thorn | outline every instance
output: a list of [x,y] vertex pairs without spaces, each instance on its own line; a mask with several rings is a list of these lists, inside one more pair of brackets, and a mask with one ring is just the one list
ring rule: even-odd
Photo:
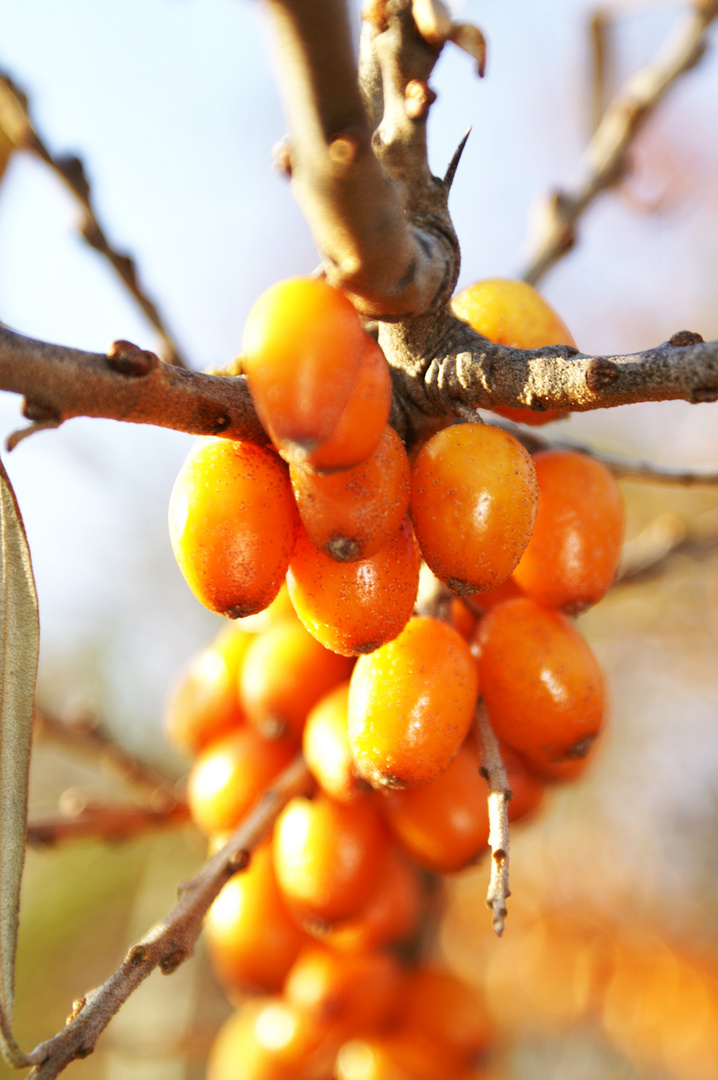
[[457,169],[467,141],[472,129],[470,127],[465,134],[458,146],[449,164],[443,181],[447,188],[451,189],[455,175]]

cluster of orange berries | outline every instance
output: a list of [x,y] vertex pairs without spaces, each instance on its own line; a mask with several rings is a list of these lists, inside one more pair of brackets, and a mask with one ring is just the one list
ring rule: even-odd
[[[201,440],[179,475],[169,508],[175,556],[191,588],[210,609],[236,618],[194,662],[169,699],[166,722],[173,741],[196,757],[187,788],[193,820],[211,837],[233,829],[301,746],[318,794],[292,799],[277,820],[272,836],[222,892],[207,919],[210,948],[220,977],[233,990],[248,986],[284,995],[243,1011],[220,1035],[210,1071],[211,1078],[393,1080],[469,1077],[470,1060],[487,1045],[485,1018],[461,1046],[453,1042],[447,1004],[447,1030],[435,1031],[421,1010],[443,1015],[442,1008],[420,1004],[433,982],[450,996],[472,993],[445,973],[400,970],[386,949],[415,935],[422,911],[419,869],[448,874],[475,862],[489,847],[486,790],[471,730],[479,696],[500,741],[511,789],[510,818],[524,817],[540,803],[546,782],[576,776],[604,720],[605,696],[599,666],[569,616],[598,601],[614,580],[622,537],[623,507],[615,481],[603,465],[574,452],[546,452],[532,457],[512,434],[478,422],[445,427],[422,447],[411,466],[400,438],[388,424],[392,383],[384,356],[346,299],[320,279],[294,279],[267,290],[248,316],[242,362],[258,415],[272,440],[272,448],[215,439]],[[512,281],[476,285],[456,300],[456,311],[487,337],[519,348],[573,340],[535,291]],[[456,594],[444,619],[414,615],[421,560]]]

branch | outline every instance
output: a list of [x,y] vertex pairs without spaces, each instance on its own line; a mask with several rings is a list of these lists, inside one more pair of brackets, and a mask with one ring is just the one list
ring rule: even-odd
[[6,134],[16,149],[32,152],[48,165],[63,182],[81,207],[80,232],[85,241],[109,262],[128,291],[159,335],[166,351],[167,362],[180,367],[186,367],[177,347],[157,309],[139,282],[134,260],[111,245],[96,216],[91,200],[91,190],[81,160],[75,156],[57,157],[52,155],[39,135],[29,114],[26,96],[7,75],[0,72],[0,127]]
[[27,840],[30,845],[38,848],[52,846],[59,842],[88,838],[115,842],[124,841],[158,828],[177,827],[190,821],[189,809],[184,801],[176,799],[160,809],[135,805],[115,805],[80,801],[76,800],[69,805],[64,799],[63,808],[67,805],[68,815],[28,823]]
[[179,368],[162,362],[153,354],[125,342],[116,342],[106,356],[33,340],[0,325],[0,389],[25,395],[24,415],[34,423],[30,431],[43,427],[54,427],[75,416],[99,417],[160,426],[199,435],[216,435],[256,442],[268,442],[254,410],[244,378],[208,375]]
[[414,415],[428,417],[446,415],[476,419],[472,411],[479,407],[489,409],[510,405],[537,410],[586,411],[638,402],[681,399],[696,403],[718,400],[718,342],[703,342],[699,335],[683,330],[663,344],[636,354],[612,356],[589,356],[564,345],[532,350],[513,349],[495,345],[448,312],[439,319],[412,320],[412,326],[381,324],[380,341],[390,363],[395,367],[395,389],[411,424]]
[[695,559],[710,556],[718,546],[718,512],[709,511],[689,521],[674,513],[667,512],[659,514],[642,530],[640,534],[624,546],[619,573],[615,585],[626,585],[660,575],[667,569],[672,557],[680,553]]
[[507,899],[510,895],[509,882],[509,830],[508,805],[512,795],[496,737],[490,725],[485,707],[479,703],[476,714],[475,730],[482,764],[481,772],[488,784],[489,840],[491,851],[491,873],[486,905],[493,911],[493,926],[498,937],[503,933]]
[[302,757],[297,757],[276,779],[221,851],[212,857],[193,878],[184,884],[177,904],[167,917],[131,948],[120,966],[101,987],[94,989],[73,1005],[73,1012],[65,1028],[49,1040],[39,1045],[27,1058],[34,1067],[29,1075],[37,1080],[53,1080],[72,1060],[88,1056],[94,1049],[98,1038],[111,1019],[142,981],[158,966],[164,974],[170,974],[191,955],[202,926],[202,921],[211,904],[231,876],[248,865],[250,854],[271,827],[282,808],[293,795],[307,790],[310,778]]
[[414,28],[409,0],[396,0],[383,28],[364,31],[364,49],[375,53],[362,61],[362,72],[372,87],[363,91],[370,109],[383,101],[383,116],[373,139],[359,86],[346,5],[328,0],[264,0],[272,21],[278,61],[277,70],[292,139],[289,157],[292,185],[323,257],[328,280],[348,294],[362,314],[377,318],[398,318],[440,307],[452,293],[458,273],[458,247],[447,209],[448,187],[431,176],[426,159],[425,126],[432,95],[426,83],[440,50],[430,47]]
[[538,209],[529,241],[523,280],[534,285],[564,255],[575,245],[577,221],[599,194],[619,181],[625,173],[627,151],[635,135],[675,81],[698,63],[706,49],[705,32],[718,14],[718,3],[714,0],[692,0],[687,14],[654,60],[635,72],[607,108],[581,160],[582,176],[573,188],[553,191]]

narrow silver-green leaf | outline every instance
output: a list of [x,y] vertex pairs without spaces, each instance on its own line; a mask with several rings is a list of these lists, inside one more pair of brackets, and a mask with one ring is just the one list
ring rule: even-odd
[[21,517],[14,493],[4,468],[0,462],[0,1046],[7,1062],[18,1067],[26,1066],[27,1059],[17,1046],[11,1032],[14,1001],[14,981],[21,883],[25,851],[28,782],[35,683],[39,648],[39,628],[37,602],[29,550]]

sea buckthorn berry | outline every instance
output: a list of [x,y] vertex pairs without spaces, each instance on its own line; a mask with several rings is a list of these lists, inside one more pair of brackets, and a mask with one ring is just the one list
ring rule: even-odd
[[210,744],[197,758],[188,778],[187,797],[192,818],[198,828],[207,834],[233,830],[262,794],[269,783],[291,761],[294,751],[289,743],[263,739],[253,728],[243,727]]
[[300,739],[308,712],[321,697],[339,683],[348,679],[352,669],[352,661],[325,648],[295,619],[284,619],[256,637],[247,651],[240,675],[240,698],[249,721],[267,738],[285,736],[296,741]]
[[327,927],[319,937],[336,950],[343,952],[364,952],[409,939],[417,930],[422,908],[422,892],[416,870],[393,844],[389,850],[378,888],[358,914]]
[[380,347],[368,333],[364,336],[364,348],[356,380],[332,436],[306,457],[306,466],[319,472],[325,472],[348,469],[367,459],[376,449],[389,416],[392,394],[392,382],[388,364]]
[[285,618],[296,619],[296,614],[290,599],[285,580],[276,597],[268,607],[260,612],[242,619],[238,624],[244,630],[252,634],[257,634],[262,632]]
[[[473,284],[457,295],[452,303],[455,313],[475,330],[496,344],[525,349],[532,349],[558,344],[576,347],[576,342],[563,321],[539,293],[525,282],[509,279],[488,279]],[[540,410],[504,407],[492,410],[511,420],[534,426],[542,425],[567,415],[559,410]]]
[[171,495],[169,513],[170,535],[175,556],[188,585],[203,604],[218,613],[234,618],[250,615],[267,607],[279,592],[294,545],[298,518],[286,466],[270,448],[222,439],[205,439],[196,444],[179,473]]
[[357,379],[366,344],[366,337],[356,310],[345,296],[322,279],[297,277],[277,283],[262,294],[251,309],[244,329],[242,365],[259,418],[283,455],[299,461],[305,460],[333,435]]
[[292,799],[279,817],[274,831],[274,859],[278,882],[293,911],[304,920],[318,919],[329,923],[355,915],[370,898],[381,879],[389,845],[387,829],[372,799],[358,800],[350,804],[338,803],[319,793],[314,799],[299,797]]
[[[427,1073],[423,1072],[420,1076],[412,1069],[406,1068],[392,1053],[396,1039],[391,1035],[375,1036],[365,1038],[353,1038],[342,1045],[337,1056],[335,1071],[336,1080],[425,1080]],[[443,1080],[453,1080],[446,1073],[444,1060],[437,1060],[430,1065],[438,1071],[430,1075],[432,1079],[440,1075]]]
[[298,1011],[309,1016],[312,1022],[327,1029],[332,1035],[345,1038],[357,1033],[375,1030],[388,1022],[397,1010],[403,975],[397,959],[387,953],[371,952],[360,954],[341,954],[319,944],[306,946],[299,955],[287,977],[284,988],[284,996]]
[[492,1037],[492,1030],[483,994],[475,987],[461,980],[450,972],[436,968],[418,967],[408,973],[402,994],[404,1031],[420,1033],[428,1042],[446,1048],[447,1070],[460,1064],[467,1065],[471,1059],[487,1049]]
[[326,555],[339,562],[348,562],[367,558],[379,551],[396,532],[409,507],[411,472],[403,442],[391,427],[385,426],[377,446],[369,458],[353,468],[326,476],[317,475],[295,466],[290,468],[291,481],[300,517],[312,544]]
[[349,706],[349,736],[358,770],[373,786],[401,788],[427,783],[444,772],[457,752],[472,722],[478,690],[477,673],[467,644],[453,628],[433,618],[412,618],[397,638],[370,654],[359,658],[350,681]]
[[428,441],[417,456],[412,474],[411,514],[417,539],[424,558],[433,573],[459,594],[475,593],[495,588],[509,577],[527,544],[533,527],[538,495],[534,466],[529,454],[514,437],[500,429],[481,424],[461,424],[444,428]]
[[308,941],[307,935],[292,918],[276,882],[270,842],[266,842],[252,854],[248,868],[235,875],[223,888],[209,910],[205,923],[205,933],[213,968],[224,985],[231,990],[258,989],[268,992],[279,990],[301,949]]
[[287,575],[289,592],[300,620],[311,634],[326,647],[345,656],[355,656],[373,651],[399,634],[411,616],[418,591],[421,557],[411,524],[406,518],[384,548],[367,559],[350,563],[337,563],[319,551],[300,532]]
[[601,463],[585,455],[570,451],[545,451],[534,456],[539,489],[538,509],[533,534],[514,573],[514,579],[523,590],[545,606],[563,609],[573,614],[599,601],[612,585],[618,568],[625,523],[624,505],[618,484],[608,469]]
[[348,734],[348,699],[349,685],[348,680],[322,697],[309,713],[303,733],[302,749],[308,768],[324,792],[339,802],[349,802],[369,790],[365,782],[360,779],[356,772]]
[[489,828],[486,781],[479,774],[481,764],[476,744],[469,738],[464,742],[446,771],[434,781],[417,788],[392,792],[382,802],[382,808],[392,831],[405,851],[423,868],[439,873],[448,873],[459,870],[473,862],[488,849]]
[[271,997],[245,1003],[240,1010],[232,1014],[221,1027],[210,1051],[205,1080],[331,1080],[333,1058],[337,1051],[337,1045],[326,1037],[326,1031],[318,1028],[304,1015],[282,998]]
[[242,725],[246,717],[239,701],[237,681],[239,669],[253,636],[234,624],[225,627],[207,647],[193,657],[170,689],[165,705],[163,716],[165,732],[169,741],[185,753],[193,755],[213,740]]
[[520,752],[539,768],[585,756],[602,726],[606,707],[604,685],[600,670],[591,649],[573,624],[563,614],[543,608],[529,597],[506,602],[497,606],[479,622],[473,641],[483,697],[492,727],[498,737]]

